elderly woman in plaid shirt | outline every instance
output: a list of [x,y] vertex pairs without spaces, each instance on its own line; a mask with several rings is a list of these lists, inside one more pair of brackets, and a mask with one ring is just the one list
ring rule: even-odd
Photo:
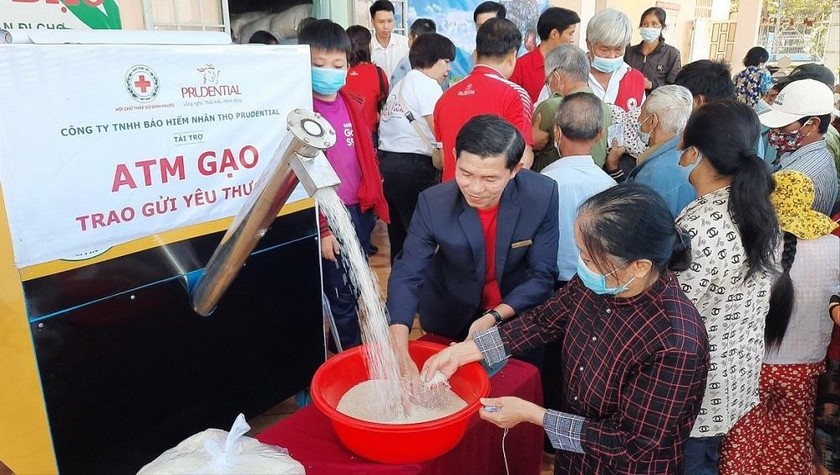
[[643,184],[619,184],[592,197],[581,206],[576,222],[574,237],[580,252],[577,275],[544,304],[488,330],[478,332],[473,338],[448,348],[428,360],[421,375],[425,381],[438,371],[450,376],[460,365],[483,359],[492,364],[529,349],[557,340],[562,341],[564,400],[560,408],[548,409],[515,397],[484,399],[480,417],[506,429],[524,421],[542,426],[558,452],[554,473],[680,474],[683,449],[701,405],[708,367],[708,341],[702,318],[682,291],[671,269],[687,269],[690,239],[674,226],[673,217],[661,197]]

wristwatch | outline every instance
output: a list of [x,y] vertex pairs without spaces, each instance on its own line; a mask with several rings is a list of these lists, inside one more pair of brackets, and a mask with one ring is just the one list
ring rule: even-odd
[[500,313],[494,309],[492,309],[485,312],[485,315],[489,315],[493,316],[496,325],[500,324],[503,320],[503,319]]

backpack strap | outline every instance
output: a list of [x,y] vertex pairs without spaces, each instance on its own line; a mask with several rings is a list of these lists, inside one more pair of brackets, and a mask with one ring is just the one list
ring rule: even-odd
[[388,96],[388,91],[386,90],[385,81],[383,78],[384,74],[384,70],[377,65],[375,65],[377,71],[377,75],[379,84],[380,95],[380,99],[377,103],[377,110],[381,111],[384,107]]

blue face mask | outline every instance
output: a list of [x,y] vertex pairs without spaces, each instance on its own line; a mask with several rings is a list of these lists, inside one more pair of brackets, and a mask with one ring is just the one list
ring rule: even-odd
[[314,92],[319,95],[326,96],[332,95],[338,92],[345,84],[347,70],[318,67],[311,67],[312,77],[312,87]]
[[[700,163],[703,157],[698,149],[698,155],[694,163],[688,165],[682,166],[684,165],[678,163],[680,167],[680,169],[683,173],[684,177],[688,180],[691,173]],[[685,150],[682,151],[685,153]]]
[[615,71],[624,63],[623,55],[615,58],[603,58],[593,54],[592,67],[602,72],[607,73],[611,73]]
[[652,131],[650,132],[643,132],[640,127],[651,118],[654,114],[650,114],[648,117],[639,123],[637,129],[637,134],[642,143],[646,146],[648,146],[650,141]]
[[[596,294],[603,295],[617,295],[627,290],[630,284],[635,280],[635,276],[623,285],[616,287],[607,287],[606,280],[606,275],[598,274],[588,268],[579,253],[577,265],[577,275],[585,286]],[[614,272],[607,275],[612,275]]]
[[641,36],[645,42],[650,43],[655,41],[659,39],[661,34],[662,29],[658,28],[642,27],[639,31]]

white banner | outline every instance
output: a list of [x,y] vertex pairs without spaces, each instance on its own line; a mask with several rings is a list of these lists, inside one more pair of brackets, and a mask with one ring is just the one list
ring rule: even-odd
[[0,178],[18,267],[83,255],[155,233],[235,215],[286,133],[285,116],[296,107],[311,109],[311,86],[308,48],[295,46],[232,45],[226,46],[49,45],[0,45],[0,172]]

